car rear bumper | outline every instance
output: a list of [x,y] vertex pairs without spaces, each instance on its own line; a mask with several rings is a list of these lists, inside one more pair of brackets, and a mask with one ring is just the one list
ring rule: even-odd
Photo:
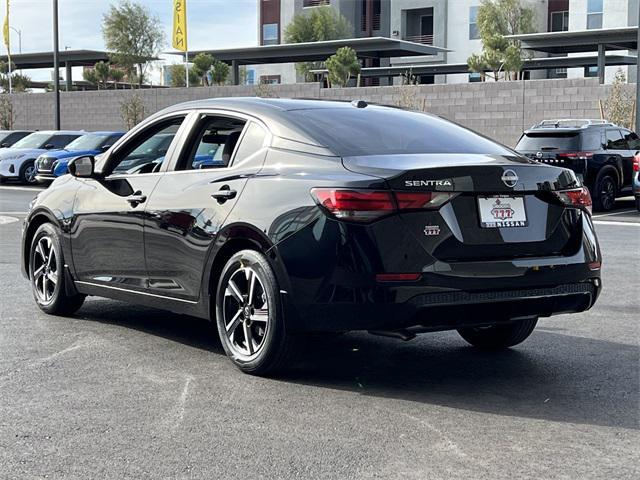
[[565,313],[581,312],[589,309],[595,302],[601,289],[599,280],[590,282],[567,284],[550,287],[510,290],[491,290],[474,292],[460,291],[418,294],[403,303],[325,304],[317,304],[307,309],[302,318],[303,330],[310,331],[391,330],[395,330],[418,326],[434,331],[455,329],[462,327],[487,325],[526,317],[545,317]]

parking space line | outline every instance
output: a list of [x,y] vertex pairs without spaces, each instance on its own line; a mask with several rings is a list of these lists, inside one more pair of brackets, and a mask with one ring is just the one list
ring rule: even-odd
[[0,187],[0,192],[4,190],[15,190],[24,191],[39,192],[44,190],[46,188],[42,187],[32,187],[12,186],[8,186],[2,185],[4,186]]
[[593,218],[597,218],[609,216],[618,215],[627,213],[631,213],[636,211],[636,209],[628,209],[630,210],[625,210],[617,212],[608,213],[604,214],[594,215]]
[[596,220],[592,222],[597,225],[606,225],[627,226],[631,226],[640,227],[640,223],[636,222],[632,222],[610,221],[598,221]]
[[25,211],[24,212],[14,211],[0,211],[0,215],[26,215],[29,213]]

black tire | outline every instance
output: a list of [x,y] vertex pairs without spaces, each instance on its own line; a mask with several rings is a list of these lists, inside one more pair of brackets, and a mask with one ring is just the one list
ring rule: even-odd
[[58,315],[70,315],[76,312],[83,304],[85,296],[80,294],[67,295],[66,277],[64,271],[64,261],[59,234],[55,227],[49,223],[45,223],[38,228],[31,243],[29,254],[29,276],[35,301],[40,309],[46,313]]
[[260,375],[274,374],[284,369],[293,358],[294,336],[288,331],[283,312],[277,280],[265,256],[253,250],[242,250],[231,257],[221,273],[216,292],[216,321],[221,342],[227,355],[236,366],[245,373]]
[[494,325],[485,327],[465,328],[457,329],[460,336],[470,344],[481,349],[494,350],[504,349],[518,344],[524,341],[533,332],[538,320],[537,318],[531,318],[501,325]]
[[593,190],[593,206],[595,211],[609,211],[613,209],[618,192],[617,180],[614,173],[609,169],[600,172],[596,179]]
[[635,200],[635,204],[636,208],[640,213],[640,197],[636,197]]
[[21,167],[19,173],[19,181],[25,184],[34,185],[38,183],[35,177],[36,172],[35,161],[33,160],[29,160],[24,162]]
[[2,177],[0,177],[0,184],[2,184],[6,183],[6,178]]

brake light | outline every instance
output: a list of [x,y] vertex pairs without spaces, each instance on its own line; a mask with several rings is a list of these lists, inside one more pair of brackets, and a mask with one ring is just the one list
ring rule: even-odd
[[439,208],[456,194],[445,192],[403,192],[326,188],[312,188],[311,194],[319,205],[335,217],[339,219],[365,223],[370,222],[395,211],[401,210],[434,209]]
[[565,205],[585,209],[590,215],[592,212],[592,200],[589,191],[585,186],[579,189],[556,192],[557,197],[562,201]]
[[640,153],[637,153],[633,158],[633,171],[637,172],[640,171]]
[[556,156],[560,159],[571,159],[588,160],[592,158],[594,153],[590,152],[564,152],[566,153],[561,153]]

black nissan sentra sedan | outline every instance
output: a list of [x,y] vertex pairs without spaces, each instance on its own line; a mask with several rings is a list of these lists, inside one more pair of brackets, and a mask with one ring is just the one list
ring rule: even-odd
[[[416,333],[455,329],[469,344],[486,349],[507,348],[528,338],[540,317],[588,310],[600,292],[601,255],[592,222],[590,196],[571,170],[537,163],[480,135],[435,116],[357,102],[351,103],[277,99],[239,98],[190,102],[170,107],[138,125],[98,159],[86,155],[70,163],[71,174],[58,178],[32,202],[23,235],[23,266],[39,308],[50,314],[70,314],[79,309],[87,295],[115,298],[216,321],[223,348],[234,363],[245,372],[264,375],[286,366],[303,333],[361,330],[410,340]],[[129,170],[119,169],[144,141],[162,135],[174,136],[165,156]]]

